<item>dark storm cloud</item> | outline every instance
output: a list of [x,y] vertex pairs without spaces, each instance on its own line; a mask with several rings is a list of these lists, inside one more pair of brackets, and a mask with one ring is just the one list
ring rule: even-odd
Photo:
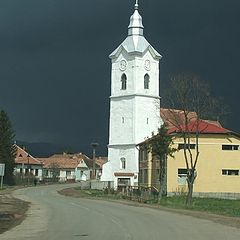
[[[43,0],[39,1],[25,0],[1,0],[0,5],[0,107],[8,112],[12,120],[18,139],[30,141],[40,141],[70,144],[82,151],[87,151],[91,141],[100,141],[102,153],[106,153],[106,147],[108,140],[108,126],[111,64],[108,56],[126,37],[129,18],[133,11],[134,0],[126,0],[122,1],[114,0]],[[239,100],[239,82],[240,70],[238,57],[240,53],[239,46],[240,38],[239,21],[240,2],[236,0],[228,1],[198,0],[139,0],[140,12],[143,18],[144,34],[147,39],[163,56],[161,63],[161,94],[167,84],[169,74],[178,71],[193,71],[210,83],[215,95],[224,97],[226,103],[230,105],[232,112],[226,127],[239,132],[240,115],[238,110]]]

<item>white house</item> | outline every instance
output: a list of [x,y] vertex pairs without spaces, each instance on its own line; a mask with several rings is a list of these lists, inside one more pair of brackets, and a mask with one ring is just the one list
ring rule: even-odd
[[42,174],[43,164],[37,159],[31,155],[23,148],[22,148],[15,144],[16,148],[15,167],[15,175],[18,176],[23,179],[26,178],[30,177],[32,178],[34,177],[40,180],[41,182],[42,178]]
[[[43,176],[45,180],[49,179],[50,180],[54,180],[62,182],[71,181],[69,182],[81,181],[85,181],[91,179],[93,175],[93,160],[89,158],[85,155],[81,153],[74,154],[70,154],[65,153],[61,154],[54,154],[54,155],[47,158],[38,158],[43,164]],[[100,166],[96,162],[95,166],[96,176],[98,176],[100,170]]]
[[159,82],[159,62],[161,56],[150,44],[143,35],[143,29],[142,18],[138,11],[138,5],[136,1],[134,12],[130,19],[130,23],[128,27],[128,37],[109,55],[112,61],[111,80],[110,112],[109,129],[108,162],[103,165],[102,181],[114,181],[114,186],[116,189],[118,185],[134,185],[138,183],[138,152],[136,145],[152,135],[152,131],[156,133],[161,124],[160,111]]

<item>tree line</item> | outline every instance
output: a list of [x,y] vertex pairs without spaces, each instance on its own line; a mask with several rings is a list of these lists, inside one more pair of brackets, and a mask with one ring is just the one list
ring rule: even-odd
[[7,113],[3,110],[0,110],[0,163],[1,163],[5,164],[5,168],[4,183],[10,185],[14,185],[14,175],[13,177],[15,159],[16,155],[16,148],[14,144],[14,140],[15,136],[10,120]]

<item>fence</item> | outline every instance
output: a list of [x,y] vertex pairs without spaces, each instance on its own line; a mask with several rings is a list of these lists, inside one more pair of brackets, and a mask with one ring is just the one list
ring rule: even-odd
[[99,190],[103,190],[107,188],[111,189],[112,187],[113,189],[113,181],[103,181],[95,180],[92,180],[88,181],[81,181],[80,183],[81,189],[90,189]]

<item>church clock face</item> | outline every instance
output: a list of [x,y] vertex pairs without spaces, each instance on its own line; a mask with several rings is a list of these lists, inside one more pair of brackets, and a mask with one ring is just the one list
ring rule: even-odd
[[146,59],[148,60],[145,60],[144,67],[147,71],[150,71],[151,67],[151,63],[150,60]]
[[119,67],[121,71],[122,69],[122,71],[126,70],[127,64],[128,63],[124,60],[121,60],[120,63]]

